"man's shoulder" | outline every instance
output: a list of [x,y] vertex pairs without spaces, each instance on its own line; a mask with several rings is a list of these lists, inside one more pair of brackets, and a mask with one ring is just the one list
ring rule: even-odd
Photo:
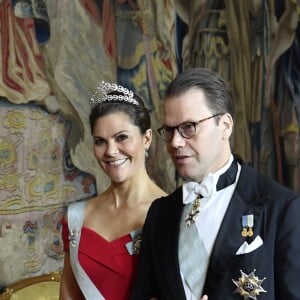
[[158,208],[161,209],[166,208],[164,209],[172,208],[172,207],[180,205],[182,202],[182,188],[181,186],[177,188],[174,191],[167,195],[159,198],[154,201],[153,202],[151,206],[154,208]]
[[243,163],[242,167],[240,177],[238,181],[238,185],[243,188],[256,190],[259,194],[267,194],[270,196],[276,196],[276,197],[284,195],[288,197],[299,197],[299,194],[298,194],[290,188],[279,182],[273,178],[269,176],[263,174],[251,166]]

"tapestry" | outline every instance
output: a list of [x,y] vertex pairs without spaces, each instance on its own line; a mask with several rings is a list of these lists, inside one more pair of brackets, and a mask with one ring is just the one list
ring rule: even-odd
[[70,130],[69,125],[59,114],[50,114],[40,106],[30,104],[22,105],[14,105],[2,98],[0,102],[0,189],[0,287],[24,278],[61,270],[63,261],[63,247],[61,237],[61,220],[64,215],[68,203],[95,195],[96,191],[94,177],[79,170],[72,164],[66,138]]

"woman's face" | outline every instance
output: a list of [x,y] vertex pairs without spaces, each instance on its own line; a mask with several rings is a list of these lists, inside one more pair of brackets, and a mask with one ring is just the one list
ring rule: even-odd
[[122,112],[118,112],[116,113],[112,113],[99,118],[95,123],[93,130],[93,139],[94,143],[93,148],[95,156],[99,164],[105,173],[110,177],[113,182],[122,182],[130,179],[134,176],[139,176],[140,172],[145,171],[145,151],[150,147],[152,136],[152,132],[149,128],[143,136],[138,127],[134,125],[128,116]]

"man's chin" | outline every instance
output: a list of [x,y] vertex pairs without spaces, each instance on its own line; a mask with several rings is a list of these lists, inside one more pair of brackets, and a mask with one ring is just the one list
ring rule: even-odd
[[197,180],[193,178],[189,177],[182,177],[183,181],[188,182],[193,181],[197,182]]
[[182,173],[178,172],[183,181],[187,181],[185,182],[192,181],[197,181],[195,177],[185,173]]

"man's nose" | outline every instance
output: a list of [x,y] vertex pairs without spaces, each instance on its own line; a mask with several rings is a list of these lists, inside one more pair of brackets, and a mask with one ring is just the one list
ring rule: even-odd
[[181,135],[179,132],[179,131],[176,127],[173,132],[173,136],[170,142],[171,145],[176,148],[179,147],[183,147],[185,144],[185,140]]

